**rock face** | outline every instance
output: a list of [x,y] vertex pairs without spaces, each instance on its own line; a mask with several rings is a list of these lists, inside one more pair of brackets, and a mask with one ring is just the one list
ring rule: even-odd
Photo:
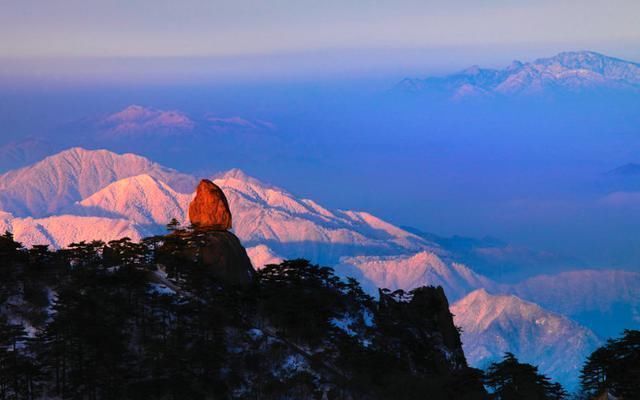
[[195,198],[191,203],[189,207],[189,217],[192,225],[200,230],[213,230],[224,231],[232,228],[232,219],[231,214],[227,200],[222,190],[215,184],[209,180],[203,179],[198,185]]
[[233,233],[226,231],[207,231],[205,235],[204,245],[199,249],[198,256],[200,263],[210,270],[215,278],[225,283],[235,285],[244,285],[250,283],[255,275],[255,271],[245,249],[238,238]]
[[198,185],[195,197],[189,206],[189,217],[192,225],[195,229],[195,234],[201,237],[196,253],[199,262],[209,270],[215,278],[228,284],[241,285],[250,283],[255,275],[255,271],[245,249],[238,238],[232,233],[228,231],[232,225],[232,219],[227,200],[222,190],[215,184],[209,180],[203,179]]

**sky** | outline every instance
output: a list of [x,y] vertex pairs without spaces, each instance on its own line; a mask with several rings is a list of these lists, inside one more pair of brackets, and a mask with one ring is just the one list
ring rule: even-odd
[[[586,49],[640,63],[640,0],[526,1],[373,1],[327,0],[323,1],[101,0],[0,0],[0,146],[34,136],[63,147],[82,145],[137,152],[167,165],[191,173],[241,167],[251,174],[332,207],[366,210],[396,223],[446,235],[497,236],[510,242],[577,254],[586,253],[597,265],[639,265],[640,241],[627,239],[640,237],[640,208],[605,210],[598,203],[607,192],[599,189],[604,172],[629,162],[640,163],[640,142],[637,101],[617,103],[604,98],[587,108],[579,104],[552,104],[537,110],[513,104],[495,109],[403,103],[387,96],[402,78],[447,74],[474,65],[502,68],[515,59],[528,61],[565,51]],[[271,134],[185,138],[167,144],[102,142],[90,123],[133,104],[164,110],[178,110],[198,119],[207,115],[269,121],[277,127]]]
[[206,73],[222,76],[290,76],[292,71],[297,74],[346,73],[370,73],[407,72],[411,70],[444,70],[465,65],[472,61],[485,64],[506,64],[514,58],[531,58],[569,49],[591,49],[629,59],[640,58],[639,2],[634,0],[532,1],[393,1],[343,0],[307,1],[285,0],[263,1],[169,0],[107,0],[95,1],[73,0],[50,1],[30,0],[0,0],[0,57],[3,61],[0,73],[30,73],[36,75],[51,73],[106,77],[129,76],[140,78],[157,57],[164,60],[154,77],[201,76]]

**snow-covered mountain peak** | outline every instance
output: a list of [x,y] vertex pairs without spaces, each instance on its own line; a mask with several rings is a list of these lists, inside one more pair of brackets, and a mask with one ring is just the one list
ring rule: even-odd
[[109,115],[100,121],[98,124],[110,134],[115,135],[125,135],[153,133],[156,134],[172,134],[192,130],[196,124],[184,113],[177,110],[161,110],[145,107],[138,105],[131,105],[116,113]]
[[248,178],[249,177],[242,169],[238,168],[232,168],[232,169],[222,172],[218,175],[215,177],[220,178],[235,178],[243,180]]
[[[161,233],[169,220],[174,218],[187,223],[188,205],[197,182],[196,178],[161,166],[142,157],[131,154],[118,154],[103,150],[88,150],[74,147],[27,167],[0,176],[0,208],[16,217],[41,217],[69,212],[79,217],[93,217],[125,219],[151,233]],[[246,246],[267,245],[276,253],[288,258],[305,257],[317,263],[336,263],[343,255],[408,253],[427,249],[438,251],[437,245],[364,212],[330,210],[309,199],[302,199],[283,189],[262,182],[237,169],[218,175],[214,181],[222,188],[228,198],[234,221],[234,231]],[[26,240],[25,245],[41,243],[44,239]],[[48,243],[59,243],[54,237]]]
[[602,71],[602,66],[606,63],[614,60],[621,61],[621,60],[606,56],[597,52],[583,50],[585,51],[567,51],[561,52],[552,57],[540,58],[534,61],[533,64],[549,65],[558,64],[566,68],[575,69],[587,69],[597,71]]
[[423,249],[436,249],[438,246],[367,213],[348,211],[330,210],[309,199],[302,199],[283,189],[262,182],[238,170],[233,170],[216,176],[214,182],[226,193],[234,219],[234,230],[247,246],[266,244],[280,254],[287,257],[306,257],[318,263],[335,262],[342,256],[348,254],[390,254],[397,252],[417,251]]
[[519,318],[527,318],[538,324],[550,320],[547,318],[536,318],[543,313],[551,313],[542,310],[542,308],[533,303],[525,301],[513,295],[491,295],[483,287],[470,293],[452,306],[452,312],[456,313],[464,310],[456,320],[460,325],[472,328],[469,332],[476,332],[485,330],[491,323],[500,318],[516,316]]
[[262,190],[273,187],[273,186],[262,181],[247,174],[242,170],[238,168],[235,168],[215,174],[210,178],[215,182],[219,182],[228,186],[233,187],[234,185],[241,186],[253,186],[261,189]]
[[193,194],[183,194],[175,191],[165,183],[147,174],[143,174],[122,179],[111,184],[78,203],[72,208],[77,212],[86,215],[115,216],[125,218],[138,224],[147,225],[166,225],[173,217],[183,224],[188,223],[187,218],[188,205],[192,198]]
[[261,203],[265,206],[277,208],[289,213],[301,215],[314,215],[317,217],[336,218],[336,216],[332,213],[309,200],[299,199],[292,194],[283,189],[265,183],[255,178],[249,176],[239,169],[234,169],[214,177],[214,182],[223,189],[228,196],[236,194],[240,194],[245,197],[251,198],[254,202]]
[[373,294],[379,288],[410,290],[422,286],[442,286],[449,299],[453,301],[480,287],[491,287],[495,284],[488,279],[475,273],[465,266],[454,262],[447,262],[435,253],[428,251],[421,251],[413,254],[390,256],[367,256],[347,257],[341,258],[341,264],[337,269],[344,275],[350,275],[361,280],[365,289]]
[[640,90],[640,64],[606,56],[592,51],[561,52],[552,57],[538,59],[531,62],[515,61],[505,68],[501,69],[482,68],[474,66],[457,73],[442,77],[433,77],[425,79],[404,79],[397,87],[413,92],[428,91],[447,94],[453,99],[493,95],[527,95],[547,93],[554,93],[558,91],[576,92],[595,89],[616,90],[626,90],[635,93]]
[[505,352],[512,352],[522,361],[538,365],[541,371],[559,381],[572,391],[577,384],[577,374],[586,356],[600,344],[600,340],[590,330],[563,316],[544,309],[537,305],[514,296],[492,295],[482,288],[471,293],[451,306],[456,325],[462,327],[462,341],[467,358],[472,365],[483,369],[490,362],[500,359]]
[[259,245],[247,248],[246,250],[249,257],[255,269],[261,269],[266,265],[273,264],[277,264],[283,262],[283,258],[274,253],[270,248],[265,245]]
[[137,104],[133,104],[128,106],[124,109],[107,117],[106,119],[109,120],[127,121],[140,118],[152,116],[154,114],[152,110]]
[[479,288],[470,293],[464,298],[465,302],[469,303],[486,302],[491,299],[492,296],[483,288]]
[[190,193],[195,185],[195,178],[162,166],[135,154],[118,154],[105,150],[91,150],[75,147],[48,157],[32,165],[0,175],[0,209],[11,212],[17,216],[44,216],[58,213],[117,180],[141,174],[147,174],[164,182],[178,191]]

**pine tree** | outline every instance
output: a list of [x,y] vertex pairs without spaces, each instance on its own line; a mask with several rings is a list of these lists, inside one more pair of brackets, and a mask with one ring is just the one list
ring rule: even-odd
[[603,346],[594,351],[587,359],[581,371],[581,384],[583,392],[590,396],[599,394],[604,391],[610,391],[616,396],[624,398],[634,398],[640,394],[640,330],[625,330],[620,338],[610,340]]
[[566,398],[567,394],[559,384],[550,382],[549,378],[539,373],[537,367],[524,363],[520,363],[512,353],[506,353],[502,361],[491,364],[485,374],[485,381],[486,385],[492,388],[497,399],[504,400],[553,400]]

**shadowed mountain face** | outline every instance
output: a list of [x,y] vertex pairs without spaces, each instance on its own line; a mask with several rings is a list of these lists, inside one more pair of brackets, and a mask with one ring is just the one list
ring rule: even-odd
[[543,58],[530,62],[515,61],[509,66],[503,69],[487,69],[474,66],[456,74],[440,77],[421,79],[407,78],[398,84],[399,89],[414,92],[440,92],[445,93],[455,99],[480,97],[545,94],[567,92],[578,92],[588,90],[623,90],[640,91],[640,64],[634,63],[588,51],[564,52],[549,58]]

